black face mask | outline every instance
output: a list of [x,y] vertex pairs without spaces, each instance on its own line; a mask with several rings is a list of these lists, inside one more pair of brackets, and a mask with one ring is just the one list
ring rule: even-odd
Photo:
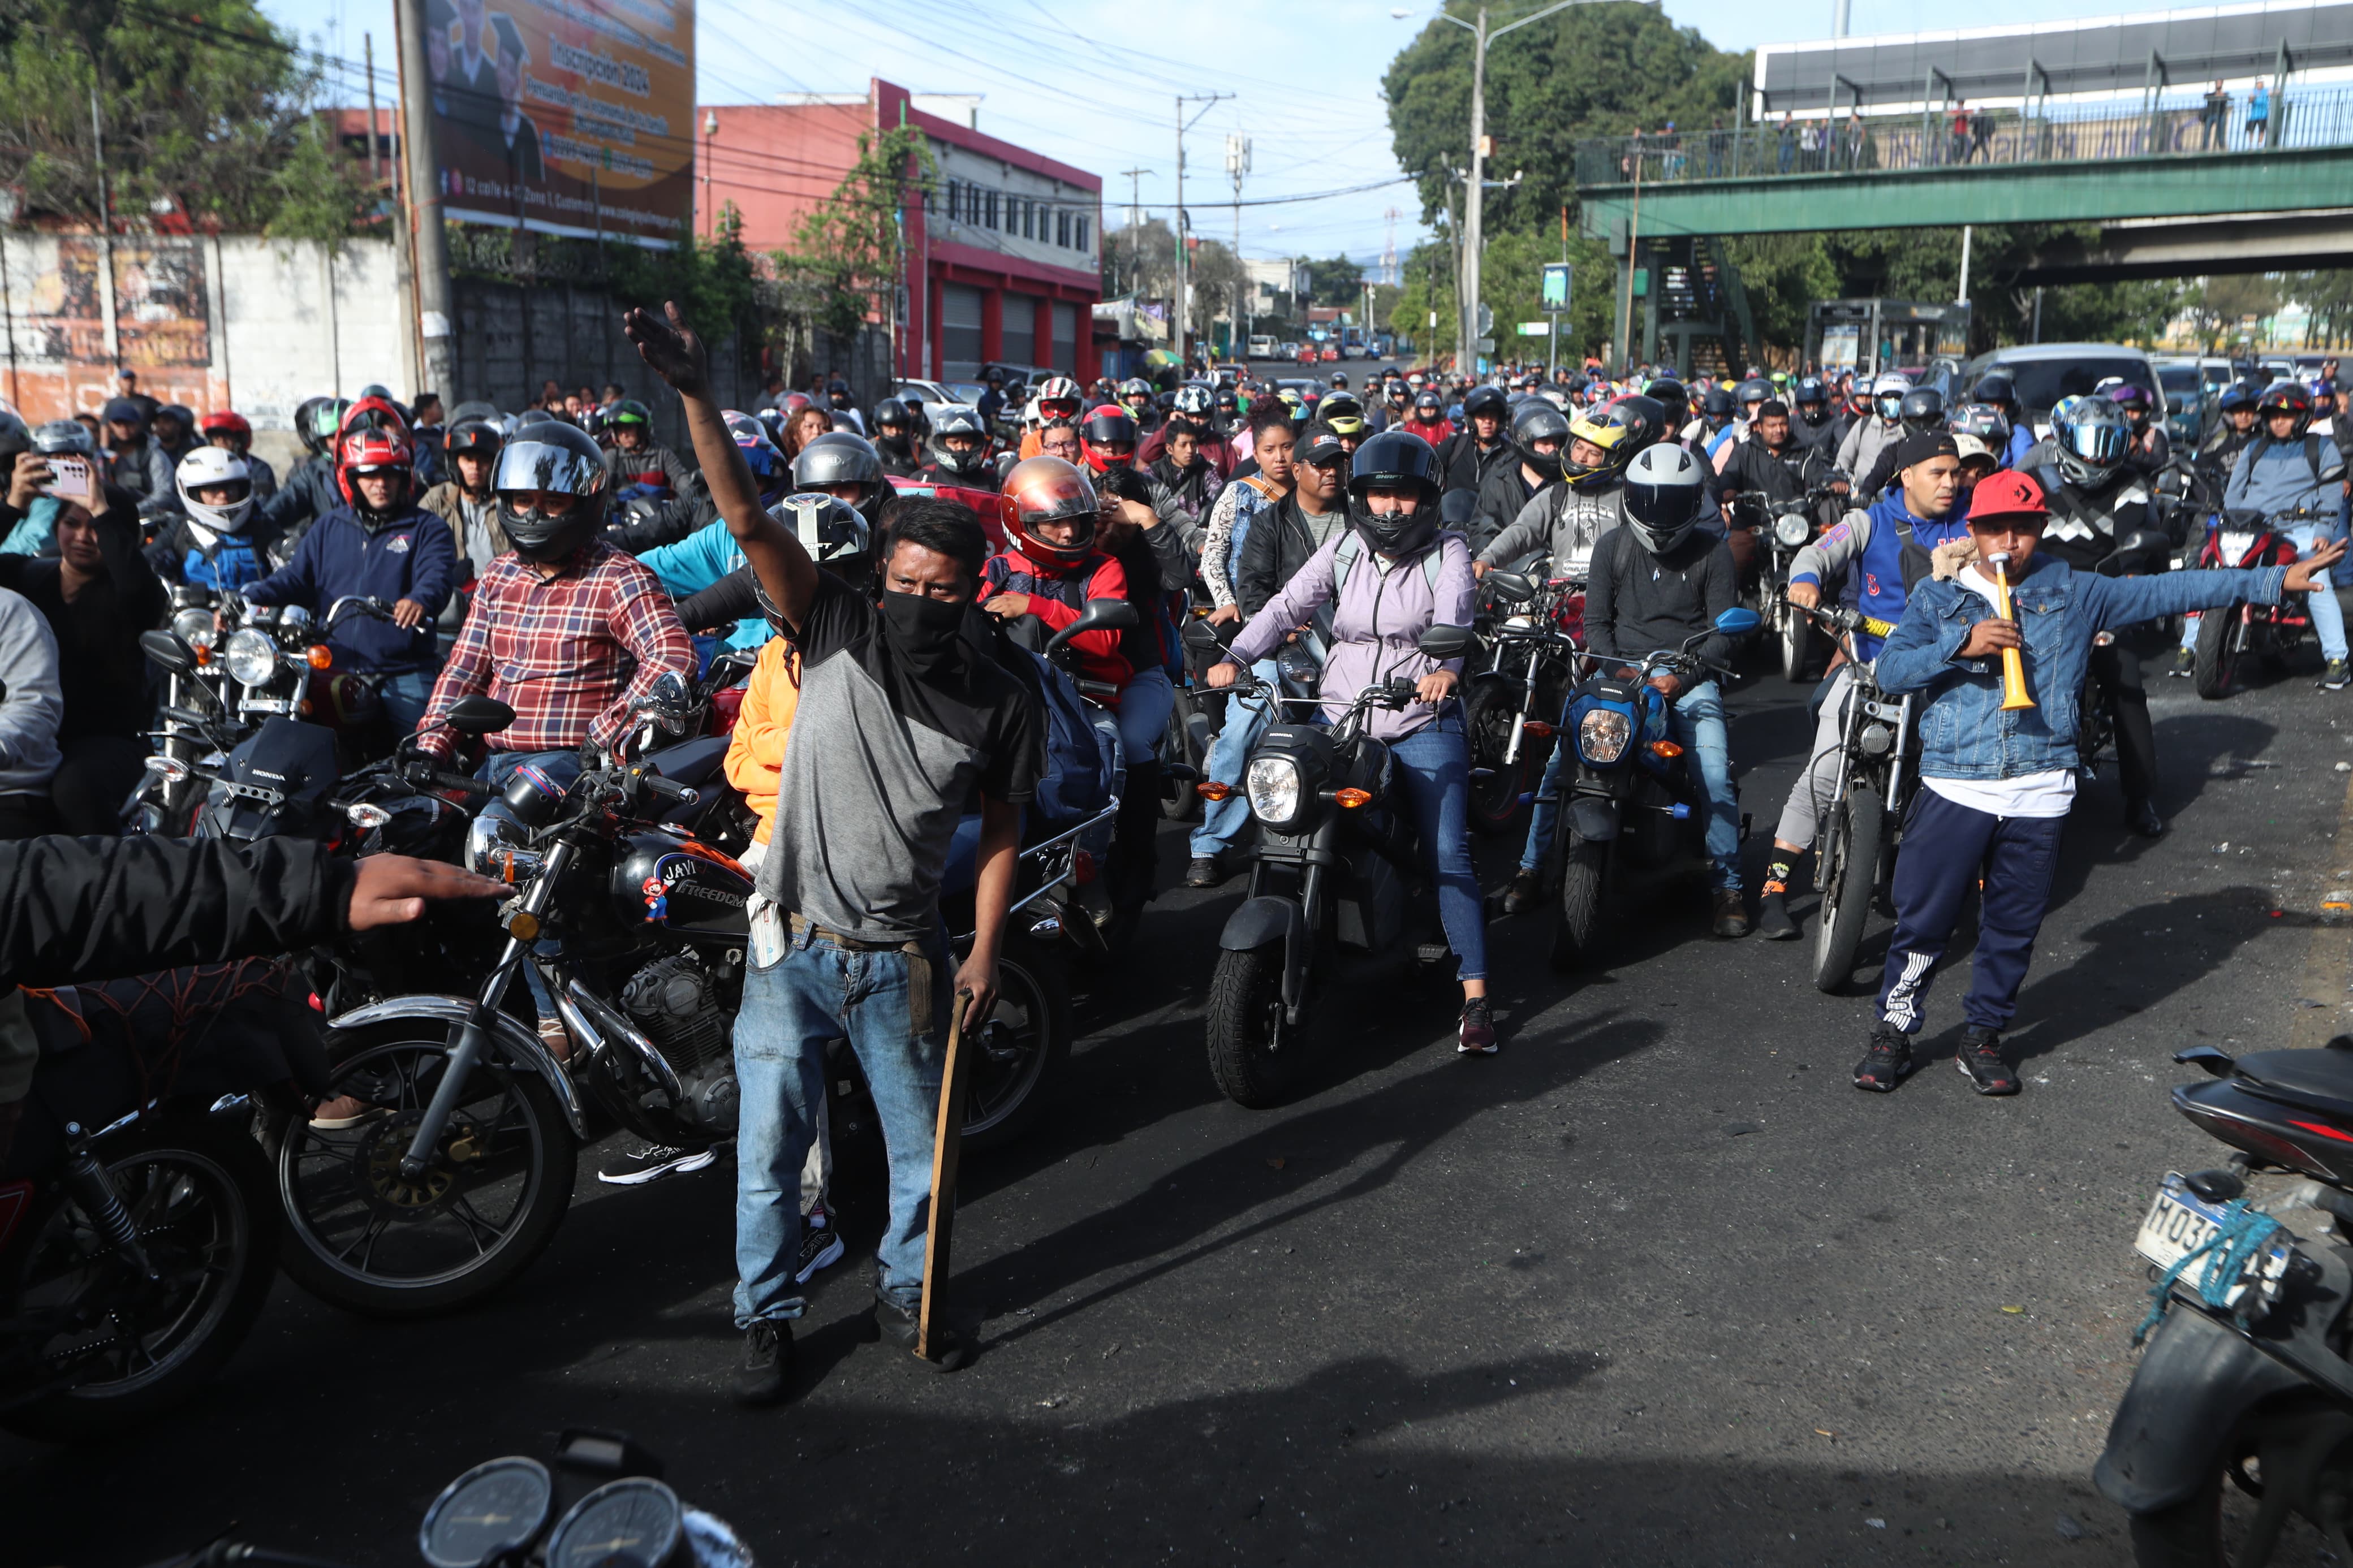
[[880,606],[884,634],[895,656],[918,675],[926,677],[954,670],[961,666],[963,646],[960,634],[968,606],[965,601],[935,599],[926,595],[887,591],[881,595]]

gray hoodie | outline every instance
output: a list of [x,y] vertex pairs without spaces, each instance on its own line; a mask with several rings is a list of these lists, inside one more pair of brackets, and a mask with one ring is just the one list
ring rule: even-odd
[[0,683],[5,683],[5,697],[0,697],[0,795],[45,794],[60,761],[57,737],[63,712],[57,644],[47,619],[36,606],[16,592],[0,589]]

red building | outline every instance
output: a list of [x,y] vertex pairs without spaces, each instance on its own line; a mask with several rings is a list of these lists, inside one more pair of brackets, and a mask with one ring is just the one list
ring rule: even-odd
[[896,352],[902,376],[976,381],[989,363],[1062,372],[1087,382],[1097,373],[1091,329],[1092,306],[1100,297],[1101,178],[975,130],[978,98],[913,94],[877,78],[864,95],[794,95],[769,105],[707,105],[697,110],[695,130],[702,142],[697,186],[697,231],[707,235],[731,203],[742,216],[744,242],[756,254],[789,247],[801,216],[833,191],[857,161],[859,135],[902,124],[921,129],[929,142],[938,178],[930,200],[911,187],[904,216],[908,263]]

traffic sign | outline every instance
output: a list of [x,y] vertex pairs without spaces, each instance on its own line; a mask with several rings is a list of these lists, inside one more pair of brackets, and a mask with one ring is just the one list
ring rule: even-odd
[[1546,263],[1542,269],[1542,308],[1549,311],[1564,311],[1569,310],[1573,271],[1571,263]]
[[1519,335],[1525,337],[1540,337],[1548,335],[1552,330],[1551,323],[1547,321],[1524,321],[1519,324],[1518,329]]
[[1495,340],[1490,336],[1482,336],[1475,341],[1475,352],[1482,354],[1493,353],[1495,347]]
[[1494,314],[1491,306],[1482,301],[1476,308],[1476,332],[1482,337],[1491,334],[1494,329]]

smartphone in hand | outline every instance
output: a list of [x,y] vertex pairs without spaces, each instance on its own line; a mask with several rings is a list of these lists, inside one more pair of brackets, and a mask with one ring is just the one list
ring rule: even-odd
[[41,493],[89,508],[94,503],[97,493],[96,479],[90,461],[82,456],[72,454],[54,454],[47,458],[50,479],[39,487]]

